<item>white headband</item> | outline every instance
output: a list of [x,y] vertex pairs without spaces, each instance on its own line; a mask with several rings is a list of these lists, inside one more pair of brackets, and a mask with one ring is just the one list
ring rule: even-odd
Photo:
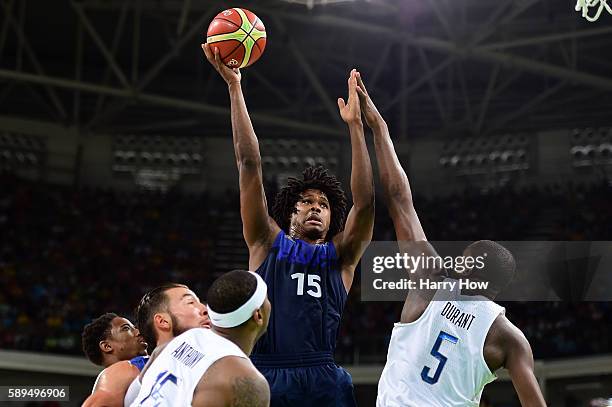
[[209,306],[208,313],[211,321],[214,326],[224,328],[233,328],[245,322],[252,316],[253,312],[262,306],[265,300],[267,293],[267,286],[263,279],[258,274],[248,271],[257,279],[257,287],[250,299],[237,309],[231,312],[222,314],[214,312]]

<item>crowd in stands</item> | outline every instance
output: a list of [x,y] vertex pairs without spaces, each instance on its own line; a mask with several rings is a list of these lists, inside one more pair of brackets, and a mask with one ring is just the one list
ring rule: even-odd
[[[23,180],[4,173],[0,180],[0,348],[75,354],[80,354],[80,334],[84,325],[103,312],[110,311],[130,316],[139,299],[150,288],[167,281],[184,282],[203,297],[215,274],[215,261],[214,239],[220,211],[239,211],[236,191],[217,197],[173,193],[133,192],[68,187]],[[460,194],[437,198],[415,197],[415,204],[429,240],[518,240],[528,238],[533,226],[551,210],[562,216],[555,218],[548,238],[552,240],[609,240],[612,229],[612,187],[602,184],[581,187],[509,188],[487,191],[467,190]],[[553,358],[611,352],[612,305],[605,302],[546,302],[505,303],[507,314],[530,340],[536,358]],[[402,303],[361,302],[358,276],[347,302],[337,346],[337,359],[343,363],[384,362],[393,323],[398,320]],[[394,240],[393,227],[381,201],[378,205],[374,240]]]

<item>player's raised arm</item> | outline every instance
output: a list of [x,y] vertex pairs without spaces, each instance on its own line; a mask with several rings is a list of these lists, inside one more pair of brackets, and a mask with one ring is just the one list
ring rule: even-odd
[[[207,44],[203,44],[202,47],[208,60],[219,73],[228,85],[231,105],[231,119],[236,162],[238,167],[241,209],[244,237],[251,253],[250,263],[254,260],[253,251],[260,247],[267,251],[266,245],[272,241],[276,232],[280,230],[276,224],[268,215],[267,206],[263,185],[261,159],[258,142],[248,112],[241,87],[241,75],[239,69],[229,69],[220,59],[217,48],[211,47]],[[250,264],[252,270],[260,264]]]
[[373,130],[375,147],[381,182],[395,229],[398,241],[425,241],[426,237],[413,204],[411,189],[407,176],[400,163],[391,140],[386,122],[378,111],[366,89],[360,74],[357,74],[358,90],[361,108],[367,124]]
[[366,246],[372,239],[374,219],[374,190],[371,164],[365,140],[357,89],[357,71],[353,69],[348,80],[348,98],[346,102],[341,98],[337,99],[341,117],[348,124],[351,141],[352,155],[351,186],[353,205],[348,215],[344,231],[334,239],[342,262],[342,270],[345,287],[349,288],[352,282],[354,270]]

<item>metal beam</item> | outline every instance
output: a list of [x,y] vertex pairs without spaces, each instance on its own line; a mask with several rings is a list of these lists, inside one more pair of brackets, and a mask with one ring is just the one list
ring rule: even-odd
[[107,62],[122,84],[127,89],[133,89],[127,78],[115,60],[114,56],[112,54],[108,49],[87,17],[84,12],[81,5],[72,0],[71,4],[81,22],[92,38],[105,58]]
[[[113,41],[111,47],[111,52],[114,56],[117,51],[125,24],[127,16],[129,2],[124,2],[121,7],[119,18],[115,26],[115,31]],[[94,118],[99,114],[103,104],[105,100],[105,95],[103,94],[98,95],[98,96],[94,110]],[[106,65],[105,69],[102,82],[104,85],[108,84],[110,77],[110,67]]]
[[389,40],[420,47],[434,51],[451,54],[458,57],[475,59],[495,64],[500,63],[506,67],[525,70],[533,73],[546,75],[590,86],[612,90],[612,79],[536,61],[515,55],[483,50],[478,48],[460,47],[454,43],[429,37],[419,37],[409,34],[398,35],[395,29],[329,15],[324,15],[306,18],[302,16],[289,13],[280,13],[285,19],[297,21],[306,22],[312,26],[321,25],[330,25],[340,28],[344,28],[380,36]]
[[176,34],[179,36],[183,33],[187,19],[189,14],[189,10],[191,5],[191,0],[184,0],[177,28]]
[[[279,87],[275,86],[262,75],[259,70],[252,70],[254,71],[249,73],[254,77],[268,89],[278,98],[286,105],[290,105],[294,103],[289,97],[285,95],[285,93],[281,91]],[[215,71],[214,74],[215,79],[217,79],[217,75]]]
[[[336,100],[329,95],[304,55],[300,50],[300,47],[294,42],[292,38],[289,38],[287,46],[299,66],[307,78],[318,97],[330,116],[333,122],[337,124],[343,124],[339,114],[337,104],[332,102],[332,100]],[[287,35],[286,30],[282,22],[277,18],[273,17],[274,23],[282,34]]]
[[[170,61],[179,55],[180,49],[196,35],[201,33],[201,27],[205,25],[210,19],[215,10],[209,7],[209,11],[203,14],[198,21],[194,23],[191,29],[178,41],[172,47],[156,64],[147,71],[139,82],[135,85],[135,93],[141,92],[157,76]],[[111,106],[106,110],[96,115],[87,125],[87,127],[91,127],[99,123],[102,118],[108,118],[113,116],[120,111],[127,105],[127,101]]]
[[474,129],[474,119],[471,102],[467,90],[467,86],[465,76],[465,70],[462,61],[459,61],[458,65],[459,85],[460,83],[461,93],[464,99],[465,109],[466,114],[465,115],[469,124],[471,129]]
[[518,109],[503,117],[492,121],[492,125],[488,128],[485,133],[488,134],[502,127],[507,123],[513,120],[515,120],[527,113],[531,112],[534,107],[538,105],[557,92],[566,84],[566,81],[561,81],[554,86],[546,90],[535,97],[530,99],[528,103],[524,104]]
[[612,26],[604,27],[592,29],[559,33],[546,35],[510,41],[484,44],[478,47],[478,49],[485,50],[498,50],[529,45],[535,45],[560,41],[567,39],[573,39],[612,33]]
[[[76,44],[75,76],[75,79],[78,83],[81,79],[83,60],[83,25],[80,19],[77,23]],[[79,126],[80,122],[80,118],[81,106],[80,90],[75,89],[73,100],[73,120],[76,126]]]
[[[434,98],[441,120],[446,123],[447,119],[446,112],[443,105],[442,100],[439,94],[436,83],[434,82],[433,77],[436,75],[430,75],[427,79],[429,86]],[[430,72],[432,71],[430,66],[426,55],[422,48],[417,48],[417,52],[420,60],[425,72]]]
[[[123,88],[117,88],[85,82],[79,82],[69,79],[13,71],[0,68],[0,78],[43,85],[94,93],[101,93],[116,97],[148,103],[156,105],[176,108],[180,110],[185,110],[211,114],[229,116],[230,112],[229,108],[224,108],[204,103],[184,100],[160,95],[143,93],[136,95]],[[344,132],[334,127],[321,126],[278,117],[273,115],[259,114],[250,114],[254,121],[293,129],[321,134],[334,135],[344,135]]]
[[134,22],[132,42],[132,55],[131,78],[132,82],[136,82],[138,79],[138,72],[140,52],[140,40],[142,4],[142,0],[136,0],[134,7]]
[[[22,42],[24,50],[38,74],[45,75],[45,72],[28,41],[22,28],[17,23],[12,15],[13,14],[8,14],[8,9],[5,3],[1,3],[7,15],[7,18],[9,23],[13,28],[17,34],[18,40]],[[54,106],[58,113],[61,120],[64,120],[68,117],[65,109],[56,92],[50,87],[46,87],[46,90]]]
[[388,102],[382,107],[382,111],[387,111],[402,99],[406,97],[419,88],[428,81],[434,76],[453,62],[455,58],[451,56],[448,57],[434,68],[430,70],[424,75],[420,76],[418,80],[417,80],[408,87],[403,89],[399,92]]
[[370,78],[368,78],[368,88],[374,89],[376,86],[379,78],[384,68],[388,64],[387,60],[392,48],[393,44],[392,42],[387,42],[383,49],[381,53],[381,57],[380,57],[375,69]]
[[[5,7],[5,15],[4,20],[1,27],[0,36],[0,61],[2,60],[2,56],[7,36],[8,36],[9,18],[12,13],[12,8],[15,0],[8,0],[2,3]],[[8,5],[5,4],[8,3]]]
[[[475,45],[481,42],[497,31],[498,28],[508,23],[529,8],[542,0],[525,0],[522,2],[518,2],[517,7],[503,17],[501,21],[496,21],[499,15],[505,11],[505,7],[499,7],[479,32],[474,36],[470,42],[470,45]],[[515,2],[510,3],[514,4]]]
[[475,131],[478,135],[481,132],[484,121],[490,100],[492,96],[496,81],[498,75],[500,71],[500,65],[496,65],[491,73],[488,83],[486,92],[482,102],[480,106],[480,111],[477,122],[476,121]]
[[427,0],[429,5],[434,11],[434,13],[441,24],[443,28],[446,33],[448,38],[454,38],[454,33],[446,17],[442,12],[439,5],[440,0]]

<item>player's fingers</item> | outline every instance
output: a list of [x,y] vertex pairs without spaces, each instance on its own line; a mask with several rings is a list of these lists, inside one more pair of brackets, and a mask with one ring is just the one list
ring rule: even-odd
[[340,98],[338,98],[337,103],[340,110],[343,110],[346,105],[344,99]]
[[357,83],[362,90],[365,95],[367,95],[367,90],[363,82],[362,78],[359,71],[356,75],[357,79]]
[[356,90],[357,88],[357,93],[359,97],[360,101],[365,101],[366,96],[367,98],[367,93],[365,92],[364,91],[360,85],[358,83]]
[[212,55],[211,53],[209,44],[203,43],[205,44],[201,44],[203,50],[207,59],[210,61],[212,60]]
[[214,52],[214,57],[215,61],[220,68],[223,64],[220,58],[219,49],[218,47],[215,47],[213,48]]

